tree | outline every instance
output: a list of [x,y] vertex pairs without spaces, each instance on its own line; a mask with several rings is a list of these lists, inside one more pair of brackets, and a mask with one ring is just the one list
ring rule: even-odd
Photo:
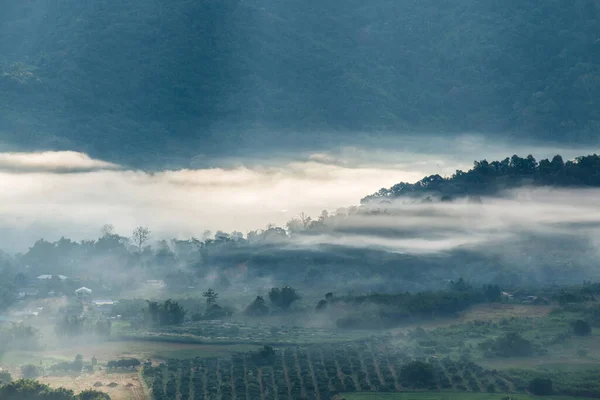
[[202,294],[202,296],[206,298],[207,309],[208,308],[209,308],[216,304],[216,302],[219,296],[211,287],[207,291]]
[[401,382],[408,384],[416,388],[425,388],[435,383],[435,375],[433,366],[431,364],[419,361],[414,361],[403,366],[400,371],[400,378]]
[[535,395],[541,395],[539,396],[550,395],[553,393],[553,383],[551,379],[538,377],[529,382],[528,391]]
[[317,311],[321,311],[327,308],[328,305],[328,301],[324,299],[321,299],[317,304],[315,308]]
[[27,379],[33,379],[38,377],[39,373],[38,369],[35,365],[29,364],[21,367],[21,374],[22,378]]
[[255,300],[246,308],[244,314],[248,316],[263,316],[269,314],[269,309],[264,300],[262,296],[257,296]]
[[301,298],[291,286],[286,286],[282,288],[272,288],[269,292],[269,299],[271,303],[280,308],[286,310],[290,308],[291,304]]
[[77,354],[74,360],[71,365],[72,365],[72,370],[79,373],[82,371],[83,365],[83,356],[79,354]]
[[101,229],[101,237],[103,237],[110,236],[114,234],[114,226],[111,224],[105,224]]
[[132,233],[132,240],[138,249],[138,252],[141,254],[144,243],[146,243],[149,238],[149,236],[151,232],[148,228],[140,226],[136,228],[135,228],[133,232]]
[[501,296],[501,290],[498,285],[494,285],[490,284],[491,285],[485,285],[484,287],[485,295],[488,301],[492,302],[496,302],[500,300]]
[[275,356],[276,354],[274,350],[271,346],[265,345],[264,347],[251,355],[251,359],[254,364],[261,366],[268,365],[272,365],[275,361]]
[[[73,400],[77,399],[84,400],[94,400],[98,399],[97,397],[93,398],[81,398],[78,396],[74,396],[73,391],[63,388],[53,389],[46,385],[33,380],[21,379],[20,380],[11,382],[0,387],[0,399],[15,400],[33,400],[37,399],[52,400]],[[111,400],[106,398],[99,398],[101,399]]]
[[84,391],[83,391],[78,395],[77,396],[78,400],[111,400],[110,396],[106,393],[89,389]]
[[585,321],[581,320],[577,320],[572,323],[573,329],[575,334],[579,336],[586,336],[590,335],[592,330],[590,325]]

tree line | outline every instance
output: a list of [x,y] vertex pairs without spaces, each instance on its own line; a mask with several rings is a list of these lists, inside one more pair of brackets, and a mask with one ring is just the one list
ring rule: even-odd
[[93,390],[85,390],[75,396],[74,391],[63,388],[58,388],[54,389],[45,384],[42,384],[34,380],[22,379],[15,381],[6,383],[0,386],[0,398],[10,400],[111,400],[110,396],[105,393]]
[[366,204],[404,197],[426,198],[424,196],[436,196],[442,201],[449,201],[454,197],[492,195],[504,190],[527,186],[580,187],[600,187],[600,156],[595,154],[587,156],[582,156],[565,162],[559,154],[550,159],[543,159],[538,162],[531,154],[524,158],[514,155],[499,161],[488,162],[487,160],[475,161],[473,168],[466,172],[458,170],[451,177],[443,177],[438,174],[425,177],[416,183],[401,182],[389,188],[382,188],[377,192],[362,199],[360,204]]

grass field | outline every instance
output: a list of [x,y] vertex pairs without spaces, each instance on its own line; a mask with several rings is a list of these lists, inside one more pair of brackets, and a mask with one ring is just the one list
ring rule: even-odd
[[337,399],[354,400],[501,400],[508,396],[513,400],[538,400],[542,399],[547,400],[582,400],[582,397],[554,396],[548,396],[540,397],[523,394],[508,394],[469,393],[438,392],[407,392],[403,393],[347,393],[338,395]]

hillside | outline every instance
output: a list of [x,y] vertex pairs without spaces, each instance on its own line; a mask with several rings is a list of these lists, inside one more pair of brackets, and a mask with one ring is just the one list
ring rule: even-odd
[[344,142],[352,142],[351,132],[380,130],[398,132],[449,132],[468,131],[512,133],[545,140],[596,139],[600,121],[600,3],[594,0],[510,1],[447,0],[301,1],[276,2],[267,0],[174,0],[166,3],[153,0],[81,0],[8,2],[0,1],[0,133],[5,143],[22,148],[73,148],[112,160],[136,163],[207,153],[224,153],[242,145],[256,148],[260,138],[269,137],[272,146],[315,145],[314,131],[341,132]]
[[426,199],[437,198],[443,201],[451,201],[454,196],[470,196],[493,195],[502,191],[527,186],[566,187],[575,188],[588,188],[600,186],[600,157],[595,154],[588,156],[584,156],[565,162],[560,155],[554,156],[552,160],[544,159],[538,163],[534,157],[530,155],[526,158],[522,158],[515,155],[500,161],[475,161],[473,168],[466,172],[458,170],[451,177],[443,177],[437,174],[425,177],[416,183],[401,182],[389,188],[382,188],[377,192],[362,199],[360,203],[364,204],[404,197],[414,197],[420,199]]

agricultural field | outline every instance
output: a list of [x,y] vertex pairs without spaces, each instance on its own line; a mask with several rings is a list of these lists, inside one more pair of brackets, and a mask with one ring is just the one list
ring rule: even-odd
[[409,348],[403,348],[387,340],[375,339],[349,343],[329,344],[284,349],[276,352],[270,365],[257,365],[251,358],[243,354],[234,355],[230,359],[198,358],[191,360],[173,359],[143,372],[156,400],[179,399],[205,400],[215,398],[225,400],[235,399],[294,400],[302,398],[317,400],[332,400],[337,393],[367,391],[394,392],[418,389],[439,390],[454,390],[458,392],[510,392],[524,389],[497,371],[490,371],[468,362],[458,362],[448,359],[427,358],[427,363],[433,366],[434,375],[427,381],[420,383],[413,380],[404,370],[405,366],[415,360],[417,355]]
[[512,400],[566,400],[583,399],[580,397],[558,396],[535,396],[523,394],[507,396],[506,394],[476,393],[457,393],[449,392],[433,393],[429,392],[393,393],[367,393],[344,393],[337,396],[334,400],[424,400],[503,400],[508,397]]

